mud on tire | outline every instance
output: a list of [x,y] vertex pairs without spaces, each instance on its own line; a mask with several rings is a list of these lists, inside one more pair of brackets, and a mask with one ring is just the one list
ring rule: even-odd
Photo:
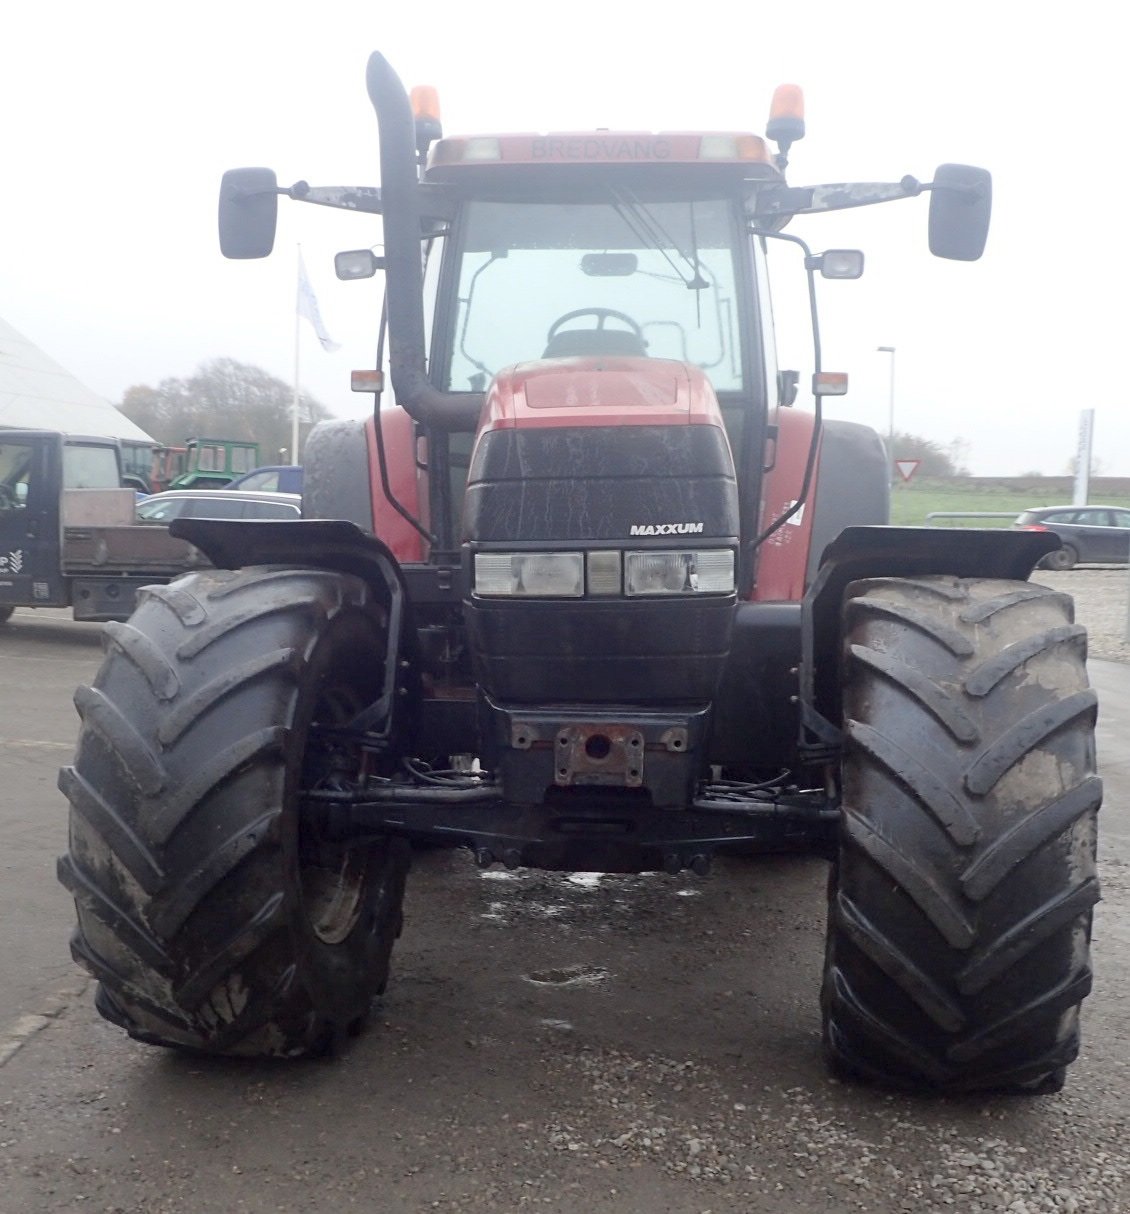
[[222,1054],[285,1055],[319,1052],[362,1024],[375,995],[383,989],[400,916],[409,851],[401,841],[381,840],[348,847],[323,836],[299,810],[298,792],[332,769],[356,775],[360,755],[314,737],[311,725],[342,723],[379,694],[385,648],[385,616],[360,579],[311,570],[262,568],[204,572],[147,590],[130,622],[106,626],[106,657],[93,685],[75,692],[82,723],[75,763],[61,772],[59,785],[71,804],[69,853],[59,861],[59,878],[74,895],[78,916],[72,955],[100,981],[97,1010],[141,1040]]
[[1079,1049],[1079,1004],[1090,989],[1089,943],[1092,906],[1099,896],[1095,867],[1096,814],[1102,797],[1092,742],[1097,703],[1085,673],[1085,631],[1074,624],[1070,598],[1030,583],[940,578],[865,581],[849,587],[845,610],[844,755],[842,763],[843,841],[830,885],[828,938],[823,994],[825,1052],[834,1070],[843,1075],[932,1090],[1055,1089]]

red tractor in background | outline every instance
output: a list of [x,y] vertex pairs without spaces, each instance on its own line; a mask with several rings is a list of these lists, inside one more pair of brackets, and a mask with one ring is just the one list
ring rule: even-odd
[[[789,145],[804,133],[794,90],[783,90],[765,139],[739,132],[442,138],[431,92],[408,93],[378,53],[366,75],[380,128],[381,188],[280,187],[269,169],[235,169],[223,178],[219,225],[225,256],[261,258],[273,247],[278,196],[383,216],[384,250],[339,254],[339,277],[386,276],[378,367],[354,379],[376,397],[369,420],[324,422],[307,445],[304,522],[174,522],[217,566],[149,590],[129,623],[107,625],[107,656],[94,684],[75,693],[82,724],[76,759],[60,776],[71,807],[70,848],[59,869],[78,906],[74,957],[99,979],[98,1010],[139,1040],[223,1054],[290,1055],[322,1050],[361,1025],[387,978],[412,842],[469,848],[479,863],[566,870],[706,872],[716,851],[808,849],[832,861],[822,1014],[827,1060],[839,1075],[934,1090],[1054,1090],[1077,1052],[1095,882],[1095,702],[1070,599],[1026,581],[1052,542],[1037,534],[887,528],[887,456],[872,430],[821,418],[821,398],[844,383],[820,368],[814,278],[859,276],[862,255],[844,249],[818,254],[782,228],[796,216],[930,194],[930,250],[963,261],[980,257],[989,223],[989,174],[966,166],[942,165],[933,180],[791,188],[783,176]],[[803,254],[813,318],[815,411],[792,408],[797,378],[776,368],[766,275],[766,251],[787,242]],[[394,405],[381,408],[386,345]]]

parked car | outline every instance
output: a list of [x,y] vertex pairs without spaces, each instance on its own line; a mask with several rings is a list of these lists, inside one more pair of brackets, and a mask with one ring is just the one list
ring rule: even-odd
[[301,494],[303,486],[303,469],[301,465],[286,465],[284,466],[264,466],[256,468],[236,478],[227,485],[227,489],[254,490]]
[[222,489],[200,490],[171,490],[150,496],[137,504],[137,520],[143,523],[166,524],[176,518],[186,517],[240,519],[297,519],[301,517],[301,496],[297,494],[232,490],[226,486]]
[[1068,570],[1078,563],[1127,563],[1130,559],[1130,509],[1099,505],[1046,507],[1027,510],[1020,514],[1012,526],[1017,529],[1051,532],[1059,539],[1061,546],[1044,557],[1039,567],[1055,570]]

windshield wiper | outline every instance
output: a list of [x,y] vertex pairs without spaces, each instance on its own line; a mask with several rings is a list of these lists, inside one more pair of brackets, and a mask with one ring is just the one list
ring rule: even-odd
[[[628,190],[621,188],[612,188],[613,206],[635,236],[648,246],[659,252],[688,289],[697,291],[709,288],[711,284],[702,275],[697,250],[697,237],[695,233],[694,203],[690,201],[690,219],[692,235],[692,255],[688,255],[667,231],[652,211]],[[672,248],[692,271],[689,280],[667,252]]]
[[[701,291],[710,288],[711,284],[702,274],[698,253],[693,200],[688,203],[691,230],[692,250],[690,257],[665,229],[657,217],[636,197],[628,190],[613,188],[611,192],[614,208],[637,239],[659,252],[685,287],[696,292],[696,324],[701,328]],[[668,252],[672,248],[692,271],[689,280]]]

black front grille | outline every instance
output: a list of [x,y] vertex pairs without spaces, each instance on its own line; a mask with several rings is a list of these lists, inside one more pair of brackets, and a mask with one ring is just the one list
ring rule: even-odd
[[[673,426],[597,427],[495,431],[481,437],[472,462],[464,512],[465,550],[470,566],[476,551],[631,549],[689,549],[737,544],[739,525],[737,494],[731,452],[723,430],[706,424]],[[508,702],[661,703],[708,701],[713,697],[729,653],[735,595],[688,595],[639,599],[605,596],[565,600],[506,598],[476,599],[472,594],[465,603],[465,617],[477,681],[493,696]]]

